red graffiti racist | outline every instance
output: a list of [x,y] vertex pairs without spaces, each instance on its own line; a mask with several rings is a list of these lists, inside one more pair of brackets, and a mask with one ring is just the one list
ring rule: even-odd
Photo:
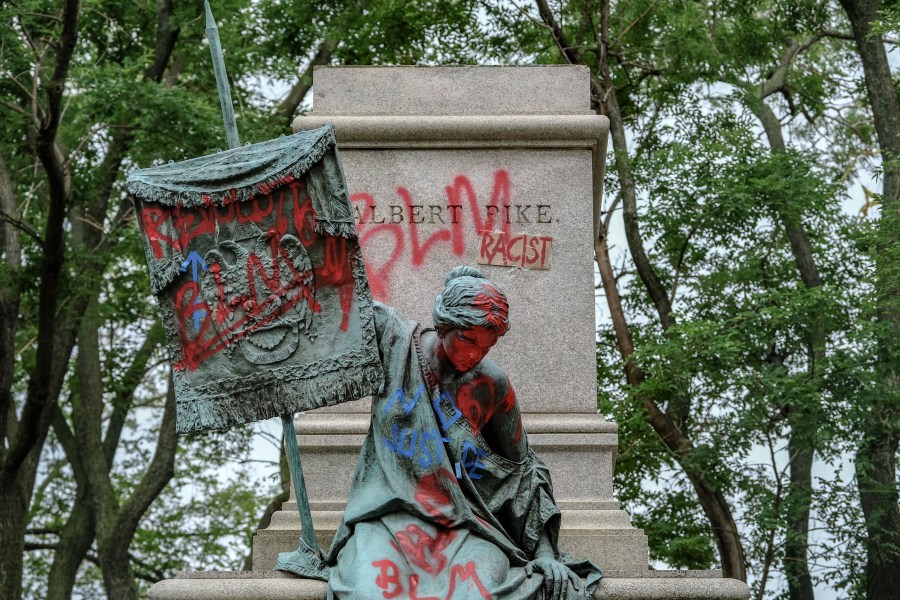
[[[322,265],[310,264],[307,251],[321,236],[316,231],[316,214],[305,184],[288,176],[282,181],[258,188],[265,195],[253,197],[245,202],[237,202],[234,190],[217,207],[207,195],[207,205],[202,207],[147,207],[142,210],[141,219],[153,255],[158,259],[164,257],[164,246],[185,254],[190,242],[201,235],[218,235],[219,225],[256,228],[256,242],[242,246],[234,241],[220,241],[207,255],[209,273],[200,282],[196,275],[175,293],[175,309],[183,353],[174,368],[194,370],[205,360],[254,333],[263,330],[284,317],[299,318],[308,311],[316,313],[322,310],[315,298],[316,290],[331,287],[338,290],[342,312],[341,331],[347,330],[355,285],[353,275],[355,259],[345,238],[324,236]],[[264,222],[270,225],[262,233],[257,227]]]
[[[495,224],[500,225],[499,230],[509,234],[511,230],[510,207],[510,181],[508,171],[500,169],[495,172],[492,193],[483,218],[479,202],[470,179],[464,175],[458,175],[450,186],[446,186],[447,210],[450,221],[447,227],[440,228],[422,241],[420,237],[418,224],[425,222],[420,212],[424,205],[415,205],[411,194],[406,187],[397,187],[397,193],[411,217],[402,225],[393,218],[390,222],[375,220],[376,200],[369,193],[354,193],[350,198],[356,207],[361,246],[364,254],[371,291],[376,299],[388,301],[393,270],[408,246],[411,266],[416,267],[422,266],[431,251],[442,244],[449,244],[451,253],[460,258],[466,253],[466,233],[471,230],[477,233],[496,229]],[[393,247],[390,257],[381,264],[374,264],[366,248],[384,235],[393,239]],[[445,222],[441,207],[428,207],[432,209],[430,222]],[[462,216],[467,211],[472,224],[464,223]]]
[[536,236],[524,234],[512,235],[502,232],[483,232],[477,262],[480,264],[506,266],[514,266],[532,269],[549,269],[552,236]]

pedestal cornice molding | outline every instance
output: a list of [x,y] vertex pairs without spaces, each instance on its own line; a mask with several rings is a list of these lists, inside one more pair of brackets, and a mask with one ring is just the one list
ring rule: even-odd
[[292,124],[294,131],[310,129],[326,124],[334,125],[339,146],[346,148],[423,147],[540,147],[586,147],[605,146],[609,122],[604,115],[525,115],[503,116],[347,116],[311,114],[295,118]]

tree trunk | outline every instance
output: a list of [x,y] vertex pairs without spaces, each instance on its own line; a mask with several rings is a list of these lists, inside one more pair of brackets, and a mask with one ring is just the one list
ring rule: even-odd
[[[746,562],[739,534],[727,498],[706,475],[702,466],[694,460],[695,450],[686,432],[691,403],[688,394],[671,399],[672,415],[662,410],[657,399],[641,394],[648,421],[677,461],[691,483],[716,539],[723,571],[726,577],[746,581]],[[601,41],[604,55],[597,65],[603,84],[598,81],[596,72],[591,75],[591,91],[599,109],[604,110],[609,118],[617,171],[623,196],[623,210],[630,251],[641,280],[656,309],[661,327],[665,333],[674,323],[670,302],[644,251],[637,220],[635,184],[631,176],[627,142],[608,63],[609,1],[601,2]],[[619,349],[625,361],[626,377],[632,386],[638,387],[645,381],[645,374],[632,361],[633,341],[623,313],[609,263],[605,228],[600,224],[600,238],[595,241],[595,253],[614,324]],[[546,0],[535,0],[540,16],[550,32],[562,57],[571,64],[586,64],[580,52],[568,39],[556,19]]]
[[25,529],[28,523],[29,503],[33,491],[42,443],[40,443],[27,455],[17,471],[17,478],[9,485],[0,485],[0,598],[7,600],[18,600],[21,596]]
[[104,583],[104,587],[108,600],[138,600],[138,590],[131,565],[131,561],[127,550],[130,545],[131,539],[122,539],[124,537],[114,532],[110,537],[105,537],[101,543],[98,535],[98,547],[102,545],[102,550],[100,560]]
[[335,32],[322,41],[310,63],[289,91],[287,97],[277,106],[276,111],[284,120],[287,126],[290,127],[299,106],[313,85],[313,74],[315,67],[330,64],[332,56],[340,41],[339,32]]
[[851,24],[854,39],[862,62],[867,90],[884,167],[878,249],[876,257],[876,319],[882,326],[878,333],[878,352],[876,368],[882,388],[862,401],[868,404],[862,408],[861,439],[856,455],[856,477],[866,529],[866,574],[867,596],[868,600],[884,600],[895,598],[900,587],[900,511],[898,500],[896,459],[900,437],[898,398],[900,394],[900,343],[900,257],[900,102],[891,74],[882,36],[872,33],[871,23],[878,18],[879,1],[875,0],[840,0]]
[[[0,486],[0,598],[18,598],[20,594],[28,497],[22,498],[20,485]],[[15,341],[19,307],[19,291],[2,287],[0,291],[0,441],[6,439],[8,428],[15,420],[14,399],[12,389],[14,381],[14,368],[16,357]],[[21,248],[18,231],[12,223],[0,222],[0,231],[2,239],[3,267],[13,271],[19,268],[21,257]],[[4,159],[0,155],[0,208],[9,219],[18,220],[19,216],[15,189]]]
[[92,507],[83,486],[79,486],[71,512],[60,534],[59,541],[55,550],[48,581],[46,600],[67,600],[71,598],[78,570],[90,549],[94,539],[94,524]]
[[[803,441],[804,435],[796,431],[796,421],[792,428],[788,442],[788,448],[790,459],[790,484],[785,500],[788,527],[786,538],[783,563],[788,585],[788,595],[791,600],[814,600],[814,591],[808,563],[809,520],[813,489],[812,484],[812,469],[814,453],[808,442]],[[804,425],[809,428],[809,422]]]
[[[789,427],[788,442],[790,483],[785,498],[787,528],[783,562],[790,600],[814,600],[814,590],[808,564],[809,519],[813,494],[812,473],[815,449],[811,437],[806,433],[814,421],[809,409],[792,405],[786,407]],[[747,98],[750,108],[763,127],[772,153],[783,153],[787,150],[780,121],[765,101],[765,95],[774,93],[783,87],[790,63],[797,54],[800,45],[793,43],[784,56],[781,65],[759,90],[757,95]],[[815,289],[823,285],[812,251],[808,235],[800,221],[782,213],[780,218],[791,247],[793,257],[801,279],[807,289]],[[809,349],[808,376],[821,384],[817,370],[824,359],[827,334],[824,318],[820,316],[812,327],[806,343]]]
[[76,359],[78,386],[72,396],[72,406],[78,457],[82,467],[85,487],[91,502],[96,526],[96,537],[100,564],[107,596],[111,600],[131,600],[137,598],[137,590],[127,553],[129,538],[123,546],[117,521],[120,511],[119,500],[110,478],[110,470],[102,442],[103,396],[98,334],[99,324],[97,301],[95,296],[91,301],[81,323],[79,334],[79,351]]
[[53,428],[59,442],[73,471],[77,487],[75,501],[60,534],[48,577],[47,600],[67,600],[71,597],[78,569],[86,556],[94,540],[94,517],[85,479],[85,474],[78,452],[78,444],[61,411],[57,406],[53,419]]
[[[15,339],[17,330],[21,291],[6,283],[0,290],[0,440],[4,440],[8,434],[10,422],[15,421],[14,399],[12,389],[14,381],[14,367],[16,359]],[[21,246],[19,232],[15,225],[5,221],[0,221],[0,251],[3,255],[3,264],[0,268],[15,272],[21,268]],[[15,188],[4,158],[0,154],[0,207],[7,219],[16,221],[20,219]]]
[[21,597],[25,526],[28,512],[28,503],[21,492],[21,486],[5,486],[0,488],[0,597],[12,600],[16,600]]

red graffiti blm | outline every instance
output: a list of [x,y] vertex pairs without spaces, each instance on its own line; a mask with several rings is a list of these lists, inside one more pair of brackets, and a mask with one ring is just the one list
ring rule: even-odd
[[[200,282],[188,281],[175,294],[175,307],[183,354],[175,368],[194,370],[204,361],[247,336],[290,314],[290,310],[320,312],[313,289],[332,287],[338,290],[342,316],[340,329],[347,332],[355,285],[353,274],[356,256],[346,238],[318,235],[315,208],[304,182],[289,176],[271,185],[259,185],[259,191],[266,194],[238,203],[235,189],[226,194],[217,206],[210,196],[204,196],[205,205],[198,207],[145,207],[141,213],[141,219],[151,252],[158,259],[164,258],[166,248],[186,254],[192,241],[201,235],[218,235],[219,224],[243,225],[256,224],[265,234],[254,247],[242,249],[233,241],[217,241],[215,252],[219,260],[210,259],[209,271]],[[313,265],[313,272],[300,268],[299,256],[316,243],[323,243],[321,265]],[[223,260],[226,255],[234,255],[239,264],[231,265],[226,276]],[[205,315],[201,322],[194,320],[197,313]]]
[[[270,245],[272,272],[268,272],[257,254],[253,252],[247,254],[245,267],[249,294],[230,294],[218,263],[211,264],[209,268],[215,283],[215,301],[213,305],[199,299],[199,282],[187,281],[176,293],[175,306],[183,355],[174,365],[176,369],[194,370],[205,360],[234,343],[286,315],[299,303],[305,302],[308,310],[318,313],[321,309],[313,296],[310,273],[298,271],[284,245],[274,243]],[[189,325],[197,309],[213,315],[215,319],[204,319],[198,332],[192,333]]]
[[[452,600],[459,582],[469,582],[469,590],[473,585],[484,600],[490,600],[491,596],[481,581],[477,573],[474,561],[470,561],[464,565],[458,564],[451,566],[449,577],[448,592],[443,600]],[[382,591],[382,596],[387,599],[395,598],[404,591],[399,575],[399,569],[393,561],[386,559],[372,562],[372,564],[381,571],[376,576],[375,583]],[[442,600],[436,596],[418,596],[418,589],[420,578],[418,574],[411,574],[407,576],[410,600]]]
[[445,527],[453,526],[455,519],[455,510],[449,489],[450,485],[456,485],[454,475],[448,470],[443,468],[425,475],[418,482],[414,497],[422,507],[425,513],[433,518],[434,522]]
[[447,599],[452,598],[456,586],[457,580],[464,581],[471,580],[470,589],[472,584],[476,586],[481,596],[487,600],[490,600],[491,596],[480,580],[476,571],[474,561],[469,561],[464,567],[458,564],[451,567],[450,582]]
[[392,543],[398,552],[406,556],[410,563],[433,575],[443,571],[447,563],[447,558],[443,552],[456,536],[456,531],[439,528],[433,537],[416,524],[409,524],[404,530],[396,533],[397,544]]
[[400,581],[398,567],[393,561],[385,559],[372,562],[372,565],[380,569],[380,573],[376,577],[375,582],[378,587],[383,590],[382,593],[383,597],[387,599],[395,598],[403,592],[403,587]]
[[[357,206],[359,221],[357,227],[364,256],[371,290],[374,297],[380,300],[388,300],[393,271],[408,246],[411,266],[416,267],[422,266],[431,252],[443,244],[449,244],[452,254],[460,258],[466,253],[466,233],[473,230],[476,234],[497,229],[495,222],[500,221],[499,230],[509,234],[511,230],[509,219],[501,217],[501,208],[505,208],[507,216],[511,200],[509,173],[502,169],[495,171],[491,196],[484,219],[473,185],[466,175],[457,175],[452,184],[445,188],[450,222],[447,227],[438,229],[423,241],[420,237],[419,228],[415,218],[410,218],[403,224],[374,221],[373,217],[377,203],[369,193],[354,193],[350,198]],[[376,265],[367,249],[377,239],[384,236],[392,238],[393,247],[387,260],[381,264]],[[397,193],[410,215],[415,215],[412,195],[407,188],[402,186],[397,188]],[[467,206],[471,223],[466,223],[460,216]]]

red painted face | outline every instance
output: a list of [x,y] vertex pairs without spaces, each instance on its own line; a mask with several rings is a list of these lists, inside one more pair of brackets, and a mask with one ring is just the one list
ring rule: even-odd
[[499,334],[483,326],[476,326],[464,329],[450,329],[441,338],[441,342],[444,352],[457,371],[464,373],[472,369],[484,358],[499,339]]

